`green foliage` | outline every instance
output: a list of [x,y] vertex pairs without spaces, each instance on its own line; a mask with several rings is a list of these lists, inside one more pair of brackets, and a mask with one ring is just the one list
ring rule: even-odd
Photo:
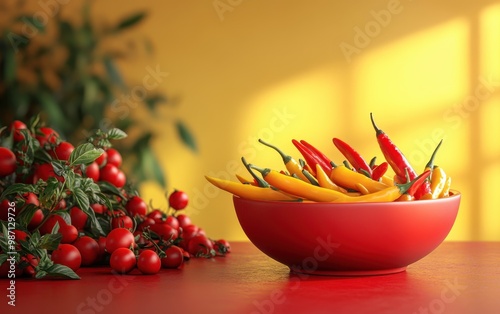
[[[87,0],[82,11],[80,24],[66,19],[59,14],[64,7],[42,24],[35,17],[34,12],[28,13],[21,5],[9,12],[10,18],[5,29],[0,28],[0,124],[6,126],[15,118],[26,122],[39,113],[43,121],[58,131],[61,136],[76,145],[80,143],[96,130],[108,131],[108,140],[121,139],[123,135],[119,129],[129,134],[140,134],[139,138],[130,138],[117,144],[117,149],[127,153],[124,159],[125,167],[134,171],[128,176],[138,183],[144,180],[154,180],[166,187],[164,171],[150,145],[156,135],[148,124],[140,124],[136,117],[139,113],[144,118],[150,120],[158,119],[158,106],[169,104],[169,98],[155,89],[148,89],[144,97],[130,97],[124,100],[124,96],[133,96],[132,89],[142,84],[132,83],[122,76],[118,62],[132,62],[134,52],[130,52],[129,46],[140,47],[147,53],[151,53],[150,41],[144,38],[139,38],[125,47],[111,47],[110,43],[124,38],[124,35],[145,20],[147,16],[147,12],[136,12],[124,17],[113,25],[97,27],[91,17],[90,10],[93,2]],[[191,150],[196,151],[196,144],[194,138],[184,122],[177,118],[161,117],[168,121],[173,121],[173,129],[182,143]],[[98,147],[106,148],[106,143],[92,143]],[[142,83],[142,77],[135,79]],[[147,65],[153,69],[157,65]]]

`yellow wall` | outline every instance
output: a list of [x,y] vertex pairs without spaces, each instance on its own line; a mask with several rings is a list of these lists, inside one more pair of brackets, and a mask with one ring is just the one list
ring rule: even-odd
[[[382,159],[369,118],[369,113],[373,112],[379,126],[388,133],[417,169],[422,169],[438,141],[445,138],[436,161],[453,177],[453,187],[464,194],[458,220],[447,240],[500,240],[500,201],[497,181],[500,176],[500,146],[496,137],[500,130],[500,2],[483,0],[474,1],[388,0],[364,1],[211,0],[199,1],[105,1],[96,2],[93,9],[96,20],[112,22],[129,13],[142,9],[149,11],[149,18],[133,34],[151,38],[155,49],[154,58],[123,65],[126,76],[140,81],[147,73],[145,67],[157,67],[169,74],[157,89],[179,98],[181,106],[164,108],[153,123],[160,134],[153,146],[167,170],[171,187],[185,190],[191,197],[190,215],[211,237],[232,240],[246,240],[234,213],[230,195],[212,188],[204,179],[205,174],[234,179],[234,173],[245,174],[240,162],[241,155],[257,165],[283,168],[277,153],[256,143],[261,136],[295,156],[299,156],[291,143],[292,138],[309,140],[340,162],[342,158],[332,145],[331,137],[339,137],[352,144],[368,159],[375,155]],[[171,125],[163,122],[170,117],[181,117],[194,132],[200,148],[199,155],[192,154],[176,140]],[[141,193],[159,205],[165,204],[162,190],[153,184],[146,184]],[[79,5],[72,1],[67,7],[75,8]]]

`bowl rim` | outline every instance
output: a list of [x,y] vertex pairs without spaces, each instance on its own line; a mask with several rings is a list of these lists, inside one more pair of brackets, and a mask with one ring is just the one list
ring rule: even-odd
[[376,205],[391,206],[416,206],[419,204],[427,203],[431,203],[448,202],[457,199],[461,199],[461,192],[454,189],[450,189],[450,195],[442,198],[421,200],[406,201],[376,202],[326,202],[304,201],[290,201],[286,200],[282,201],[270,200],[259,200],[243,198],[233,194],[233,202],[237,200],[240,201],[244,201],[253,203],[270,204],[288,204],[290,205],[297,204],[296,206],[304,205],[321,207],[322,206],[337,206],[341,207],[350,206],[363,206],[368,205],[372,206]]

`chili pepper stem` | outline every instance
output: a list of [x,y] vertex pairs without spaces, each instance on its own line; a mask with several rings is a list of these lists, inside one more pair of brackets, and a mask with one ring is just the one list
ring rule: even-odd
[[376,124],[374,120],[373,115],[374,114],[370,113],[370,118],[373,126],[375,130],[377,135],[385,133],[376,125]]
[[437,146],[432,154],[430,159],[426,165],[426,169],[427,168],[432,170],[434,163],[435,157],[443,141],[442,139],[441,139]]
[[252,170],[252,169],[251,165],[247,163],[244,157],[242,157],[241,160],[245,167],[255,180],[260,187],[269,187],[269,184],[264,180],[255,174]]
[[283,160],[283,161],[285,164],[291,160],[293,158],[289,155],[287,155],[281,150],[277,147],[271,144],[266,142],[261,139],[258,139],[258,141],[264,145],[274,149],[275,150],[279,153]]
[[413,195],[427,178],[428,178],[430,174],[430,170],[427,170],[421,174],[411,181],[404,184],[396,184],[396,185],[400,190],[402,195],[406,193],[410,195]]

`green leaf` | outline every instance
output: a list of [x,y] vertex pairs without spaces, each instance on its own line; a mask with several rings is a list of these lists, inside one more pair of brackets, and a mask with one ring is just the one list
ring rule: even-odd
[[98,184],[102,192],[108,194],[113,194],[120,197],[120,198],[124,199],[125,197],[121,191],[113,185],[105,181],[99,181]]
[[74,189],[71,194],[78,205],[79,208],[85,211],[86,209],[87,211],[90,206],[90,204],[89,199],[85,192],[78,188],[79,189]]
[[76,147],[71,154],[69,160],[70,166],[73,166],[83,164],[88,164],[92,162],[97,158],[102,155],[103,151],[104,150],[96,148],[90,143],[85,143]]
[[17,226],[21,226],[23,228],[27,228],[28,225],[36,211],[40,208],[34,204],[28,204],[18,215],[16,220],[16,224]]
[[60,233],[53,233],[49,234],[45,234],[45,235],[41,237],[40,242],[38,246],[41,249],[45,249],[51,251],[51,250],[55,250],[58,246],[59,245],[62,238],[62,234]]
[[64,265],[58,264],[54,264],[44,269],[37,270],[36,277],[37,279],[45,277],[52,277],[68,279],[80,279],[80,278],[73,270],[68,267]]
[[125,132],[118,128],[113,128],[108,131],[107,132],[108,139],[113,140],[118,140],[123,139],[127,137],[127,135]]
[[189,130],[182,121],[178,120],[176,123],[176,127],[179,138],[180,137],[184,144],[188,146],[192,151],[197,152],[197,146],[195,140],[193,136]]
[[144,101],[150,111],[154,111],[159,103],[163,103],[167,102],[167,98],[164,95],[160,94],[156,94],[146,97]]
[[8,255],[6,254],[0,254],[0,265],[1,265],[8,259]]
[[113,31],[117,32],[133,26],[140,22],[142,20],[146,17],[146,13],[144,12],[140,12],[135,14],[134,14],[125,18],[117,24],[113,30]]
[[34,185],[21,183],[15,183],[11,185],[10,185],[4,190],[0,196],[0,200],[1,200],[5,199],[8,195],[17,194],[23,194],[29,192],[34,192],[36,191],[36,187]]
[[104,236],[105,234],[96,217],[94,212],[90,206],[89,196],[81,189],[75,189],[72,194],[78,206],[83,212],[87,214],[90,220],[90,224],[93,234],[96,234]]
[[157,182],[163,187],[167,186],[166,185],[166,181],[164,177],[164,172],[159,162],[153,152],[149,147],[145,147],[140,151],[139,158],[139,167],[136,167],[136,175],[140,175],[140,173],[144,174],[148,178],[153,178]]
[[51,163],[54,170],[54,173],[59,176],[63,176],[68,170],[66,166],[65,161],[57,160],[53,160]]
[[127,89],[126,85],[123,80],[121,74],[115,64],[113,60],[109,57],[104,57],[103,60],[104,66],[109,77],[109,78],[113,84],[122,89],[123,92],[127,91]]
[[12,49],[3,49],[4,56],[3,57],[3,73],[2,73],[5,84],[9,85],[14,82],[16,74],[16,68],[15,51]]

